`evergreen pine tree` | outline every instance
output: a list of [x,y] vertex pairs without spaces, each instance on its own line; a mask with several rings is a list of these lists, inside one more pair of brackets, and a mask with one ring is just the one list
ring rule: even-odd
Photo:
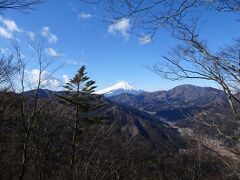
[[96,117],[92,118],[89,116],[90,112],[99,107],[102,103],[101,97],[100,95],[92,94],[94,93],[97,86],[95,86],[95,81],[91,80],[88,79],[90,79],[85,71],[87,67],[83,66],[77,71],[77,72],[75,76],[64,86],[65,90],[63,94],[59,96],[58,96],[60,101],[74,110],[74,114],[72,131],[71,146],[72,149],[70,161],[72,179],[75,179],[75,171],[76,151],[77,137],[82,133],[80,133],[84,128],[85,126],[98,123],[101,122],[101,117]]

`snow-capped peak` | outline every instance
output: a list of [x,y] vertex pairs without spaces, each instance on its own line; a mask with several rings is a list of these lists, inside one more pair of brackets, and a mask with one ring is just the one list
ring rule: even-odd
[[125,81],[121,81],[123,82],[120,82],[116,84],[113,86],[112,85],[112,89],[120,89],[128,90],[132,90],[136,89],[134,88],[126,82]]
[[112,86],[102,90],[95,92],[98,94],[103,94],[109,96],[117,95],[122,93],[126,93],[137,94],[135,93],[140,92],[140,90],[136,89],[133,87],[128,83],[124,81],[122,81]]

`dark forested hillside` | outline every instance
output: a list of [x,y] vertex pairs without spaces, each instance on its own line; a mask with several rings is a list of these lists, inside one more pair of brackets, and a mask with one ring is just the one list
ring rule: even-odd
[[[79,144],[77,159],[83,161],[79,165],[80,167],[78,176],[93,178],[92,176],[98,176],[93,173],[100,173],[99,178],[107,172],[106,176],[112,177],[109,167],[115,168],[114,171],[118,170],[119,174],[124,169],[128,171],[136,171],[130,167],[123,167],[128,163],[135,164],[139,157],[144,161],[153,160],[157,158],[157,154],[178,154],[181,149],[186,149],[188,145],[175,129],[164,123],[157,120],[145,113],[136,110],[132,110],[104,100],[103,106],[87,115],[90,117],[97,116],[104,120],[102,124],[92,126],[86,125],[81,134],[78,138]],[[39,105],[42,107],[40,112],[36,115],[37,120],[34,124],[31,136],[29,140],[28,158],[30,158],[25,178],[33,176],[37,179],[51,176],[52,172],[56,178],[70,176],[67,163],[69,156],[71,141],[71,125],[73,122],[69,119],[72,115],[72,108],[66,108],[57,101],[53,96],[49,99],[43,96],[39,100]],[[20,170],[21,151],[17,151],[21,148],[23,142],[22,138],[24,135],[22,130],[23,126],[21,123],[21,96],[14,93],[1,93],[1,110],[0,114],[1,122],[1,132],[0,136],[1,146],[0,150],[1,152],[1,168],[0,170],[2,177],[9,177],[16,178]],[[31,113],[31,96],[27,93],[29,107],[28,108]],[[85,163],[90,163],[89,169],[83,173],[81,168],[87,168]],[[93,160],[96,163],[104,157],[105,162],[99,162],[100,164],[91,164]],[[134,152],[130,160],[127,156]]]
[[[199,159],[199,152],[194,150],[198,145],[196,140],[183,136],[176,127],[172,127],[166,123],[159,121],[159,118],[148,113],[114,103],[102,97],[102,105],[97,109],[82,116],[90,118],[97,117],[101,120],[101,123],[91,125],[89,124],[81,125],[77,139],[76,160],[78,162],[76,176],[82,179],[117,179],[117,177],[132,179],[146,178],[155,179],[158,177],[170,178],[188,178],[193,171],[198,174],[199,179],[205,178],[218,177],[217,179],[225,179],[225,175],[229,175],[230,172],[218,158],[210,151],[203,146],[201,154],[204,158]],[[41,94],[45,94],[39,100],[38,104],[40,108],[38,112],[29,139],[29,147],[27,152],[28,162],[25,178],[35,177],[33,179],[68,179],[71,177],[69,159],[71,159],[71,138],[73,121],[71,120],[73,109],[58,102],[57,94],[64,94],[61,92],[57,93],[44,90],[40,90]],[[2,93],[0,98],[1,104],[0,110],[1,126],[0,140],[1,146],[0,150],[1,154],[0,162],[1,166],[0,171],[3,178],[7,177],[16,178],[20,172],[21,168],[21,153],[20,149],[22,149],[24,133],[21,121],[21,95],[13,93]],[[27,93],[23,96],[26,97],[27,110],[31,113],[32,93]],[[230,178],[235,178],[235,174],[231,174]],[[206,176],[205,171],[211,173]]]

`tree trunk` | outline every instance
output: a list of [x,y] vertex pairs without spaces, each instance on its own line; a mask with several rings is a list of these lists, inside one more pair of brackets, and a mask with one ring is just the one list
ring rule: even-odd
[[75,117],[74,124],[73,132],[72,141],[72,150],[71,165],[71,175],[72,179],[75,179],[75,176],[74,178],[75,174],[74,172],[75,170],[75,161],[76,145],[76,139],[77,133],[78,117],[78,107],[76,107]]

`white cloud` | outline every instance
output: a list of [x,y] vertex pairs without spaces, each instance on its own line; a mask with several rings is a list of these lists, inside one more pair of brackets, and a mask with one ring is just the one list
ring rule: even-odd
[[13,32],[22,32],[23,30],[18,27],[15,22],[15,21],[8,19],[6,19],[1,16],[0,17],[0,22],[2,22],[8,31]]
[[145,45],[143,44],[148,44],[152,42],[152,39],[150,35],[145,35],[139,38],[139,40],[140,44]]
[[35,38],[35,33],[30,31],[25,33],[27,34],[27,35],[30,39],[31,40],[33,41]]
[[69,58],[66,62],[66,64],[73,65],[77,65],[79,63],[77,61],[70,59]]
[[[47,71],[43,71],[41,74],[41,88],[46,88],[50,89],[55,90],[61,87],[63,83],[62,81],[57,78],[53,76]],[[28,78],[30,83],[34,85],[34,86],[38,86],[37,85],[39,81],[39,76],[40,71],[38,69],[34,69],[30,71],[27,71]]]
[[15,21],[8,19],[6,19],[1,16],[0,17],[0,25],[1,23],[0,30],[0,36],[7,39],[12,39],[13,37],[13,33],[19,32],[17,33],[23,32],[23,30],[19,28],[15,22]]
[[13,36],[11,32],[10,32],[6,29],[0,26],[0,36],[4,37],[2,38],[11,39]]
[[47,26],[45,27],[43,27],[41,32],[42,36],[47,38],[50,44],[51,43],[56,43],[58,41],[58,37],[56,35],[52,34],[49,27]]
[[8,50],[8,48],[0,48],[0,54],[6,54]]
[[89,13],[81,12],[78,14],[78,19],[89,19],[93,17],[93,15]]
[[20,30],[14,21],[10,20],[4,20],[3,22],[8,30],[12,32],[22,32],[22,30]]
[[130,19],[124,18],[121,19],[115,22],[108,27],[108,33],[114,34],[119,33],[125,38],[127,39],[129,36],[130,23]]
[[48,55],[53,57],[57,57],[61,56],[61,54],[57,52],[57,51],[52,48],[48,48],[46,49],[45,50],[45,51]]
[[69,76],[67,75],[63,75],[63,79],[64,83],[68,83],[70,80]]

